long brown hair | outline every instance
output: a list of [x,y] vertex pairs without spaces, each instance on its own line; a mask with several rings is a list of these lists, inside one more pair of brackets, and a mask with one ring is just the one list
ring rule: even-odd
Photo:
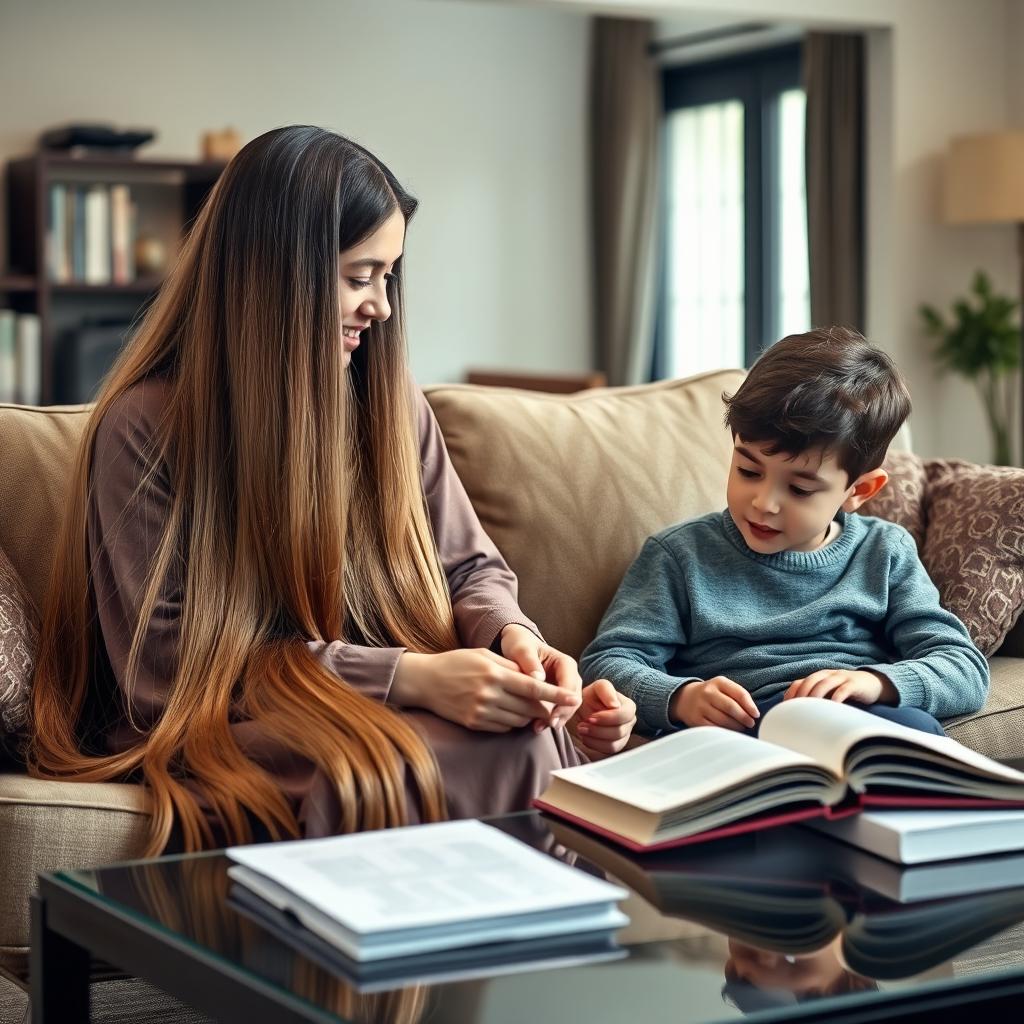
[[[419,735],[400,715],[339,682],[308,650],[306,641],[345,639],[430,652],[457,647],[450,600],[427,517],[420,475],[412,392],[406,362],[400,271],[388,285],[392,317],[368,328],[347,372],[343,367],[337,255],[367,237],[398,208],[408,220],[417,205],[378,159],[348,140],[320,128],[294,126],[269,132],[250,143],[232,160],[213,189],[156,300],[108,378],[86,429],[73,475],[46,605],[34,691],[30,768],[39,775],[105,781],[142,774],[152,798],[151,854],[164,848],[177,818],[186,850],[212,844],[215,836],[195,794],[199,793],[229,841],[248,841],[254,815],[274,838],[301,834],[293,810],[268,773],[247,757],[233,736],[228,717],[250,719],[266,735],[313,762],[332,781],[342,811],[341,832],[404,823],[407,774],[426,820],[443,818],[444,804],[435,761]],[[128,662],[126,686],[130,693],[139,669],[144,634],[173,571],[181,576],[180,642],[163,714],[136,746],[120,754],[83,753],[81,732],[99,636],[90,584],[87,525],[94,440],[102,418],[127,391],[154,376],[167,381],[168,395],[146,464],[148,475],[165,466],[174,487],[166,527],[150,572]]]

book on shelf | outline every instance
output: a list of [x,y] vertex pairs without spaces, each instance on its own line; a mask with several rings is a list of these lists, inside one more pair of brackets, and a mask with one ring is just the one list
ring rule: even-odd
[[50,187],[50,198],[47,237],[47,262],[50,279],[56,283],[66,283],[70,278],[71,267],[68,260],[67,239],[67,188],[62,184],[55,184]]
[[124,184],[106,184],[80,185],[55,183],[50,186],[46,242],[46,262],[48,275],[53,283],[120,284],[128,284],[135,279],[134,251],[137,211],[129,186]]
[[872,979],[895,979],[921,973],[1024,919],[1024,890],[1019,853],[959,862],[962,870],[935,872],[935,865],[902,868],[800,828],[741,834],[714,843],[652,853],[637,854],[567,823],[553,820],[549,828],[558,841],[633,890],[664,915],[689,920],[757,948],[792,955],[809,954],[837,941],[845,966]]
[[815,698],[799,698],[779,703],[764,715],[758,738],[716,727],[688,728],[600,762],[554,771],[548,789],[533,803],[540,808],[608,836],[633,849],[657,849],[819,817],[835,819],[858,813],[863,807],[907,807],[1024,808],[1024,775],[951,740],[898,725],[846,704]]
[[13,310],[0,309],[0,402],[11,403],[18,401],[18,371],[16,331],[16,315]]
[[85,266],[84,279],[87,284],[109,284],[111,279],[110,264],[111,260],[110,245],[110,193],[105,185],[93,185],[88,188],[85,195]]
[[22,313],[15,318],[16,361],[17,383],[17,401],[26,405],[39,405],[41,401],[42,366],[41,329],[40,319],[36,314]]
[[135,215],[128,185],[116,184],[110,187],[110,227],[111,277],[114,284],[127,284],[135,278],[133,251],[133,227]]
[[229,877],[273,909],[286,915],[354,961],[362,963],[514,941],[533,941],[566,935],[606,937],[629,922],[615,904],[627,895],[624,890],[569,866],[480,821],[457,821],[318,839],[229,848]]
[[72,273],[71,281],[84,282],[86,274],[86,229],[87,225],[85,211],[87,189],[82,186],[69,187],[68,191],[70,206],[70,214],[71,232],[69,241]]

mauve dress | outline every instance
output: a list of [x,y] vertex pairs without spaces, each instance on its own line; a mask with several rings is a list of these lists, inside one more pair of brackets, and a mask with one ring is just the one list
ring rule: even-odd
[[[87,732],[107,751],[120,751],[138,743],[163,710],[176,661],[181,613],[180,576],[172,572],[146,632],[137,682],[130,695],[124,684],[129,651],[149,572],[171,505],[174,485],[164,462],[146,479],[153,449],[151,441],[167,397],[167,384],[153,377],[122,395],[104,418],[97,433],[91,475],[88,538],[99,643],[87,721]],[[449,586],[459,641],[467,648],[491,648],[504,625],[517,622],[537,631],[517,604],[517,580],[482,528],[446,451],[441,431],[422,393],[416,390],[423,484],[433,531]],[[530,727],[500,734],[471,731],[423,710],[407,709],[402,712],[420,731],[438,758],[451,818],[470,817],[522,810],[546,785],[551,769],[581,762],[566,730],[548,730],[536,736]],[[339,820],[337,800],[327,779],[309,762],[262,732],[257,723],[242,720],[230,726],[244,752],[273,775],[292,802],[305,836],[333,835]],[[402,648],[374,648],[340,641],[307,643],[326,667],[371,699],[386,702]],[[416,815],[415,801],[409,800],[410,814]]]

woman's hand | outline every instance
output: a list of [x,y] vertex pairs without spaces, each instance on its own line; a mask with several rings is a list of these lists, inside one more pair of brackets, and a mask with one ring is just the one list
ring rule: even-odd
[[436,654],[406,652],[400,657],[388,700],[398,705],[424,708],[439,716],[473,730],[493,732],[507,732],[539,718],[547,722],[549,714],[544,702],[570,714],[579,704],[579,694],[530,676],[521,671],[515,662],[484,649],[462,649]]
[[535,720],[535,728],[538,733],[548,724],[553,728],[560,727],[570,719],[581,701],[582,682],[575,660],[547,645],[529,629],[519,624],[509,624],[501,630],[501,649],[504,656],[514,662],[523,673],[537,679],[553,683],[567,694],[572,696],[573,700],[560,707],[547,707],[548,713]]
[[624,748],[636,723],[636,705],[631,699],[618,692],[609,680],[598,680],[584,688],[582,704],[569,726],[577,746],[592,759],[601,759],[616,753]]

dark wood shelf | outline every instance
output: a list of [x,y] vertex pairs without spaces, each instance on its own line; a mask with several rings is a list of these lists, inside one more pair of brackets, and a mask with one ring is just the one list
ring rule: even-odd
[[[57,282],[48,279],[47,237],[52,186],[80,187],[126,185],[141,207],[156,215],[148,227],[161,235],[171,231],[179,236],[188,228],[226,164],[220,162],[139,158],[128,152],[114,152],[41,150],[6,162],[7,236],[5,266],[11,269],[0,277],[0,306],[39,316],[41,332],[41,387],[43,404],[63,399],[79,386],[74,333],[91,320],[106,317],[129,320],[142,310],[161,284],[161,277],[148,275],[126,284],[90,284],[80,281]],[[81,391],[91,379],[83,377]],[[173,250],[170,237],[163,240]]]
[[[161,278],[141,278],[134,281],[121,284],[95,284],[84,282],[49,282],[48,286],[51,294],[58,295],[67,294],[128,295],[147,295],[157,290],[162,282]],[[39,286],[38,278],[28,275],[9,275],[0,277],[0,292],[14,293],[36,292]]]
[[32,292],[37,289],[38,281],[34,276],[21,274],[11,274],[7,275],[0,275],[0,292],[12,293],[23,292]]
[[145,295],[157,290],[160,286],[162,279],[154,278],[142,278],[135,281],[122,284],[93,284],[82,282],[51,282],[50,287],[51,292],[56,295],[66,294],[129,295]]
[[100,155],[75,155],[59,150],[42,150],[35,157],[51,176],[59,176],[61,170],[82,170],[93,171],[107,180],[121,172],[181,173],[188,182],[209,182],[217,178],[227,164],[221,162],[178,160],[165,158],[161,159],[140,159],[122,154]]

